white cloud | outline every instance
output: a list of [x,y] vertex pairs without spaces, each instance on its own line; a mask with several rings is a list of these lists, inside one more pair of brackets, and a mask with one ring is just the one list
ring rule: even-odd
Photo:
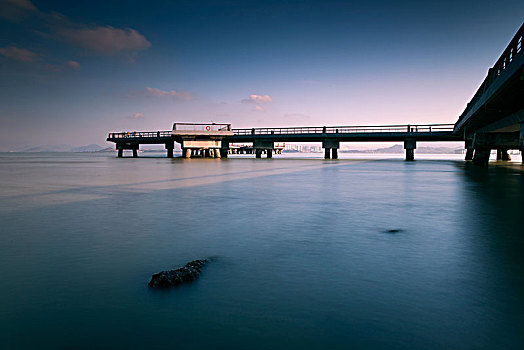
[[15,46],[11,46],[11,47],[4,48],[0,48],[0,55],[1,55],[10,59],[22,62],[26,62],[28,63],[36,61],[38,59],[38,55],[35,53],[26,49],[14,47]]
[[100,53],[107,54],[114,54],[120,52],[137,52],[148,48],[152,45],[144,36],[134,29],[129,28],[123,29],[116,28],[109,26],[101,26],[92,28],[63,28],[58,31],[58,35],[67,41],[72,43],[77,46]]
[[249,99],[244,99],[240,102],[245,103],[253,103],[258,104],[269,103],[273,101],[272,97],[268,95],[261,95],[253,94],[249,96]]
[[183,100],[188,100],[192,99],[192,95],[188,92],[184,91],[166,90],[161,90],[156,88],[146,87],[146,94],[151,96],[160,97],[172,97],[176,99]]
[[263,107],[259,105],[255,105],[253,110],[256,111],[264,111],[264,108]]

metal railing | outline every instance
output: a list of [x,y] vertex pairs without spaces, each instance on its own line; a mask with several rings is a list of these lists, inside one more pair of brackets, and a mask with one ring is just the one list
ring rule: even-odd
[[109,133],[108,136],[109,139],[115,139],[138,138],[155,138],[168,137],[172,137],[172,131],[165,131],[143,132],[138,132],[134,131],[132,132]]
[[204,132],[215,131],[231,131],[231,124],[223,124],[211,123],[207,124],[201,123],[203,124],[197,123],[173,123],[173,131],[200,131]]
[[232,129],[235,136],[260,135],[279,135],[312,134],[337,134],[360,133],[381,133],[404,132],[409,132],[413,133],[422,132],[428,133],[437,132],[452,132],[455,124],[435,124],[413,125],[409,124],[407,125],[393,125],[371,126],[341,126],[319,127],[295,127],[271,128]]
[[464,116],[468,114],[468,113],[486,91],[503,72],[505,70],[511,65],[517,55],[522,55],[523,50],[524,22],[494,65],[493,67],[488,70],[488,74],[471,100],[467,105],[464,111],[459,118],[458,122],[460,122]]

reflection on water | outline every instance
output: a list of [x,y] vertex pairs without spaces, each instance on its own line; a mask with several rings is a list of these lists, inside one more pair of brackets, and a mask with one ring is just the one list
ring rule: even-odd
[[[264,159],[192,160],[157,158],[143,159],[115,159],[113,155],[65,154],[0,155],[0,220],[2,227],[0,238],[0,338],[4,348],[162,348],[176,346],[194,348],[240,347],[259,348],[521,348],[523,343],[524,309],[524,240],[520,227],[524,189],[520,166],[515,163],[481,169],[458,160],[355,159],[334,161],[318,159]],[[180,266],[192,259],[215,256],[196,283],[162,292],[147,289],[151,273]]]

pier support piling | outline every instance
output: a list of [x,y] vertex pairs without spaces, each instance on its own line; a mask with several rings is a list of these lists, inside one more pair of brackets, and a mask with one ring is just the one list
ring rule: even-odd
[[340,141],[337,139],[324,139],[322,142],[322,146],[325,150],[325,159],[337,159],[338,157],[338,149],[340,146]]
[[165,144],[165,148],[167,151],[167,157],[169,158],[173,158],[174,144],[174,142],[169,142]]
[[521,152],[522,164],[523,166],[524,164],[524,123],[521,123],[520,126],[519,144],[519,148]]
[[404,142],[404,148],[406,151],[406,156],[405,160],[408,161],[414,161],[414,151],[416,148],[416,140],[414,139],[406,139]]
[[507,161],[511,160],[511,158],[507,150],[503,149],[497,149],[497,161]]
[[466,151],[465,158],[466,161],[469,161],[473,160],[474,153],[473,140],[471,139],[466,139],[465,142],[465,147]]
[[484,149],[475,149],[474,155],[473,162],[475,165],[484,166],[488,166],[491,151],[490,149],[486,149],[482,148]]
[[467,148],[466,151],[465,160],[467,161],[469,161],[473,160],[474,154],[474,149],[470,148]]

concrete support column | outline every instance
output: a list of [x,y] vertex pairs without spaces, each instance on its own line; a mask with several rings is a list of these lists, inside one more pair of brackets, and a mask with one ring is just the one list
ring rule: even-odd
[[267,158],[272,158],[273,152],[273,150],[272,149],[268,149],[267,151],[266,149]]
[[337,151],[340,146],[340,143],[338,139],[337,139],[327,138],[329,139],[324,139],[322,142],[322,146],[325,150],[325,159],[330,159],[332,154],[333,155],[332,159],[337,159],[338,157],[338,151]]
[[171,142],[167,142],[165,145],[165,149],[167,150],[167,157],[169,158],[173,158],[174,143],[172,140]]
[[521,123],[520,126],[520,131],[519,144],[519,148],[521,152],[522,161],[522,165],[524,165],[524,123]]
[[414,139],[406,139],[404,142],[404,148],[406,151],[406,161],[414,161],[414,151],[416,148],[416,140]]
[[257,149],[255,150],[256,158],[261,158],[262,151],[261,149]]
[[465,142],[465,147],[466,151],[465,160],[468,161],[472,160],[474,155],[473,139],[467,139]]
[[133,158],[137,158],[138,156],[138,150],[137,148],[133,148]]
[[227,158],[228,156],[228,149],[226,149],[222,148],[221,150],[220,148],[220,153],[222,158]]
[[466,161],[470,161],[473,160],[474,154],[474,149],[472,148],[467,148],[466,151],[465,159]]
[[489,162],[489,158],[491,153],[491,149],[480,149],[476,148],[474,154],[473,162],[475,165],[486,166],[487,166]]
[[116,155],[120,158],[124,157],[123,156],[123,149],[119,148],[121,149],[116,150],[118,151],[118,155]]
[[414,161],[414,149],[406,149],[406,156],[405,160],[408,161]]
[[497,161],[506,161],[511,160],[511,158],[506,149],[497,149]]

